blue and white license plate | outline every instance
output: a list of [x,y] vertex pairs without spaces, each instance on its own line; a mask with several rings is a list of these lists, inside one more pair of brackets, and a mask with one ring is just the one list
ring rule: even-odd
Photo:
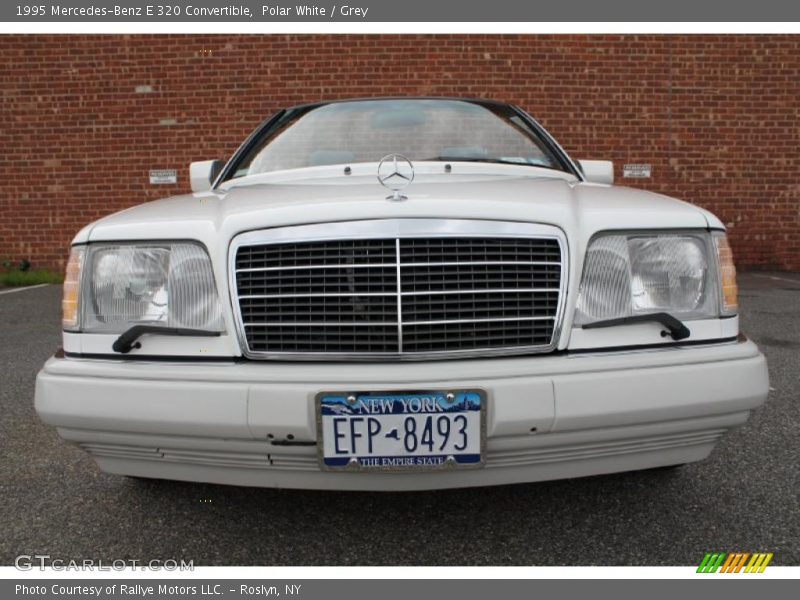
[[417,470],[453,467],[479,467],[483,465],[483,451],[485,443],[485,393],[478,390],[446,390],[418,392],[327,392],[317,395],[318,443],[321,468],[330,470]]

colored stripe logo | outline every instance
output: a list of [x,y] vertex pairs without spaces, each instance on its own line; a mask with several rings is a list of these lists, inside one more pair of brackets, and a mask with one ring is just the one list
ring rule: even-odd
[[773,556],[773,553],[757,553],[738,552],[734,553],[706,553],[697,569],[696,573],[763,573]]

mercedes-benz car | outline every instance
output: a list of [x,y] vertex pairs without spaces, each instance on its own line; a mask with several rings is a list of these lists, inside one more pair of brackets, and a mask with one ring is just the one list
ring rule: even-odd
[[63,346],[38,374],[35,403],[40,418],[91,455],[103,471],[128,476],[272,487],[360,490],[411,490],[518,483],[678,465],[705,459],[726,432],[745,423],[751,411],[765,401],[769,386],[765,357],[739,330],[735,266],[723,223],[705,209],[661,195],[613,185],[614,167],[607,161],[573,160],[537,122],[518,107],[492,101],[440,98],[384,98],[323,102],[281,110],[261,124],[228,161],[192,162],[189,172],[193,193],[140,205],[89,224],[73,238],[63,290]]

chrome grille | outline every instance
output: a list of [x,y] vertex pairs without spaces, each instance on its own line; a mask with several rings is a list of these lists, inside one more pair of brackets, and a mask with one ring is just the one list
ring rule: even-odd
[[[354,236],[376,235],[390,223],[391,236],[362,239],[313,239],[306,241],[287,241],[294,229],[300,238],[311,229],[324,233],[323,225],[246,233],[232,247],[232,280],[239,330],[249,356],[256,358],[370,359],[443,357],[536,352],[552,350],[558,328],[565,275],[561,236],[542,234],[543,226],[504,224],[523,229],[529,235],[494,235],[481,232],[499,226],[494,222],[411,220],[352,223],[326,226]],[[470,235],[441,234],[443,222]],[[381,224],[370,233],[369,223]],[[432,234],[421,237],[430,228]]]

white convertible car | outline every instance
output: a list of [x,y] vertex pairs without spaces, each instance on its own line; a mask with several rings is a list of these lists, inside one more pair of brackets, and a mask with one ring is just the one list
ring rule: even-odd
[[412,490],[529,482],[682,464],[706,458],[724,433],[742,424],[769,393],[765,358],[739,331],[735,270],[723,223],[708,211],[661,195],[614,186],[611,162],[572,160],[544,129],[518,107],[489,101],[435,98],[386,98],[319,103],[282,110],[261,125],[226,164],[211,160],[190,165],[191,194],[140,205],[90,224],[73,239],[63,296],[63,348],[45,364],[37,379],[35,407],[43,420],[91,455],[103,471],[130,476],[274,487],[362,490]]

